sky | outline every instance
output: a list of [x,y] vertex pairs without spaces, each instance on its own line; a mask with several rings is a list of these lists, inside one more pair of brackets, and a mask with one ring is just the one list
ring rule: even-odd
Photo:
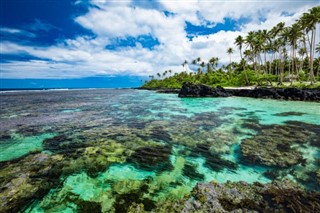
[[240,57],[238,49],[234,44],[234,39],[239,35],[245,36],[249,31],[261,29],[270,29],[275,25],[283,20],[289,26],[311,7],[319,5],[319,1],[309,0],[228,0],[222,1],[204,0],[200,1],[192,0],[161,0],[157,1],[143,0],[134,1],[126,0],[109,1],[105,0],[0,0],[0,88],[35,87],[56,87],[58,79],[64,79],[59,87],[107,87],[134,87],[138,86],[151,75],[170,69],[174,72],[183,72],[182,64],[184,60],[190,61],[199,56],[206,62],[212,57],[219,57],[220,65],[229,63],[229,57],[226,52],[228,47],[232,47],[234,51],[232,61],[238,61]]

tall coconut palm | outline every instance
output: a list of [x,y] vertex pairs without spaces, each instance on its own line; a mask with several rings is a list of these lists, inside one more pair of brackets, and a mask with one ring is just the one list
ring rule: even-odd
[[301,18],[300,21],[302,25],[302,26],[306,31],[307,33],[311,31],[310,48],[310,79],[312,85],[315,80],[313,66],[314,55],[315,45],[315,39],[316,27],[317,23],[320,23],[320,6],[318,6],[310,9],[308,13],[304,13]]
[[304,55],[306,54],[307,50],[303,47],[298,50],[298,54],[301,56],[300,61],[301,61],[300,64],[300,69],[298,70],[302,71],[303,67]]
[[202,68],[202,72],[204,72],[205,62],[203,60],[200,64],[200,65]]
[[183,71],[187,71],[187,69],[186,65],[188,64],[187,60],[186,60],[181,64],[183,68]]
[[[282,42],[280,36],[285,26],[285,24],[284,22],[280,22],[269,31],[269,44],[273,52],[271,61],[275,59],[276,59],[276,66],[275,73],[279,72],[278,71],[278,64],[279,60],[281,63],[280,56],[281,58],[280,49]],[[269,69],[269,73],[271,73],[272,66],[270,66]]]
[[281,22],[279,23],[270,30],[271,37],[275,37],[280,34],[283,29],[285,25],[285,23],[283,22]]
[[255,57],[255,33],[252,31],[250,31],[246,37],[245,42],[250,51],[247,51],[247,53],[251,53],[251,57],[250,57],[253,63],[254,69],[256,72]]
[[290,28],[289,26],[288,36],[288,40],[291,46],[292,50],[292,71],[294,74],[297,70],[296,59],[296,53],[297,43],[298,39],[302,37],[302,30],[299,24],[298,23],[294,23]]
[[212,68],[212,70],[216,70],[215,69],[218,65],[219,58],[217,57],[212,57],[209,61],[209,63]]
[[267,48],[267,43],[270,39],[270,38],[269,34],[267,30],[259,30],[256,34],[256,45],[259,52],[259,55],[261,63],[262,64],[261,54],[260,53],[262,52],[264,56],[264,73],[266,74],[267,69],[266,68],[266,64],[267,58],[266,60]]
[[232,48],[230,46],[227,51],[228,54],[230,58],[230,65],[231,63],[231,56],[233,53],[234,52]]
[[241,59],[243,58],[242,55],[242,49],[243,45],[245,42],[244,38],[240,35],[237,37],[236,38],[234,44],[236,44],[236,46],[238,46],[240,51],[240,55]]

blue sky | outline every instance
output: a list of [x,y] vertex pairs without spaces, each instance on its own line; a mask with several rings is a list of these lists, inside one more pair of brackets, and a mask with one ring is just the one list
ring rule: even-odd
[[[101,83],[107,87],[134,87],[138,85],[149,76],[168,69],[178,72],[184,71],[181,64],[184,60],[190,61],[199,56],[205,61],[214,56],[220,58],[220,64],[228,63],[229,59],[226,53],[227,47],[233,47],[234,38],[239,35],[245,35],[248,31],[260,29],[269,29],[276,24],[281,21],[291,24],[304,12],[313,6],[317,5],[318,1],[212,1],[142,1],[72,0],[68,1],[58,0],[0,0],[0,7],[0,78],[0,87],[15,87],[33,85],[38,81],[35,87],[55,87],[57,79],[67,79],[60,87],[65,87],[69,85],[83,87],[100,87]],[[236,50],[232,60],[239,60],[239,54]]]

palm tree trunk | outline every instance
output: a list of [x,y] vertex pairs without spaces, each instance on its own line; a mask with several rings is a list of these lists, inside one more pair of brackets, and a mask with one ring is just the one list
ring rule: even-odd
[[[306,38],[304,34],[303,37],[303,44],[306,51],[305,52],[307,57],[309,58],[307,49]],[[306,32],[306,34],[307,34],[307,33]]]
[[264,51],[264,67],[266,74],[268,71],[267,65],[266,60],[267,62],[266,57],[266,51]]
[[282,77],[283,77],[282,73],[283,75],[283,67],[282,56],[280,53],[279,58],[279,64],[280,62],[279,67],[280,65],[279,70],[279,83],[277,84],[281,85],[283,81]]
[[314,29],[312,29],[311,40],[310,55],[310,80],[312,85],[315,81],[313,69],[313,60],[314,54],[315,38],[315,34]]
[[296,57],[296,48],[294,43],[293,46],[293,71],[292,71],[296,76],[296,78],[299,82],[299,77],[297,68]]

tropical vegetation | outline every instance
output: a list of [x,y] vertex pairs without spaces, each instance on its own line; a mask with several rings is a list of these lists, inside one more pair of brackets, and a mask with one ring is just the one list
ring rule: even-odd
[[285,26],[285,22],[281,22],[269,30],[264,30],[250,31],[246,36],[240,35],[235,38],[234,45],[239,50],[240,58],[239,62],[232,61],[232,56],[235,52],[234,47],[227,48],[226,52],[229,56],[229,64],[218,67],[219,57],[213,57],[207,61],[203,60],[199,57],[196,58],[189,63],[186,59],[182,64],[183,72],[176,73],[171,70],[167,70],[154,76],[149,76],[150,80],[143,85],[144,88],[180,88],[184,82],[188,81],[196,83],[201,83],[214,86],[218,85],[225,86],[238,86],[259,85],[282,86],[285,84],[293,85],[297,82],[310,82],[309,85],[313,85],[320,80],[320,43],[316,43],[316,34],[318,26],[320,22],[320,5],[310,9],[306,12],[294,23],[290,26]]

